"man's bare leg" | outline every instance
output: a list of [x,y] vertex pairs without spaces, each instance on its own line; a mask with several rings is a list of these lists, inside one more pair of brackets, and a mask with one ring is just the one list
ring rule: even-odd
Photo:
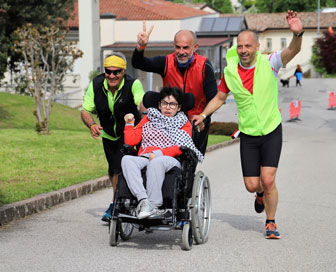
[[278,193],[277,188],[275,182],[275,180],[277,168],[273,167],[262,167],[261,170],[261,181],[262,187],[264,190],[264,200],[265,210],[267,217],[268,220],[274,220],[277,209],[278,201]]

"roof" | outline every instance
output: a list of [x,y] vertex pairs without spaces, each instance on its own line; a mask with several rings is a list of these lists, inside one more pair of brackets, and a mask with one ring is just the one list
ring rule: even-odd
[[[232,38],[224,37],[198,37],[197,39],[197,43],[199,46],[199,48],[213,47],[221,45],[228,43],[232,41]],[[129,42],[126,43],[122,42],[116,42],[116,43],[102,47],[104,49],[109,49],[124,50],[126,51],[131,50],[133,51],[137,44],[134,42],[135,43]],[[172,42],[166,41],[168,42],[151,42],[147,45],[147,49],[145,50],[171,50],[173,47],[173,42],[171,41]]]
[[222,12],[217,9],[211,6],[204,2],[205,3],[195,3],[185,2],[184,5],[188,7],[191,7],[197,9],[204,10],[206,9],[211,10],[216,13],[220,13]]
[[[100,0],[100,14],[111,13],[116,15],[116,20],[172,20],[188,18],[196,16],[207,15],[211,13],[201,10],[197,9],[180,4],[162,0]],[[73,19],[69,20],[68,25],[70,27],[78,27],[78,3],[76,0],[74,10],[74,15]]]
[[[258,13],[254,14],[245,14],[246,21],[249,29],[253,29],[257,31],[262,32],[271,29],[288,29],[288,25],[286,19],[286,13]],[[303,25],[303,29],[317,29],[317,23],[318,17],[316,12],[300,12],[299,15]],[[336,12],[330,12],[326,13],[320,13],[320,28],[327,28],[330,26],[336,26]],[[230,14],[222,14],[221,17],[233,17],[240,16],[242,15]]]

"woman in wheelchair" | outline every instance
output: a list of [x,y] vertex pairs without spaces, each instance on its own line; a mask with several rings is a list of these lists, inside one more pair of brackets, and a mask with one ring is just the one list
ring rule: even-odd
[[[142,142],[137,156],[126,155],[121,159],[122,171],[131,192],[137,199],[139,203],[136,210],[137,219],[143,219],[152,216],[160,215],[163,213],[158,209],[162,204],[162,194],[161,190],[165,175],[173,166],[181,167],[180,162],[175,158],[182,154],[179,146],[186,146],[195,152],[199,161],[203,161],[203,156],[200,151],[196,148],[191,138],[192,132],[192,126],[187,117],[183,111],[183,94],[181,90],[177,88],[165,87],[160,92],[160,97],[157,108],[148,108],[148,113],[139,123],[135,128],[133,114],[126,114],[124,118],[126,122],[124,132],[125,144],[135,146]],[[144,186],[141,171],[145,167],[147,167],[146,178],[147,182],[146,189]]]

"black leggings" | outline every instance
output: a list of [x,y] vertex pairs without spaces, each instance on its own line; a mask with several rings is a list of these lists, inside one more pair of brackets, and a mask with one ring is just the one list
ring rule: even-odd
[[282,144],[282,125],[280,124],[274,131],[266,135],[262,136],[250,136],[240,132],[240,150],[242,170],[244,177],[255,177],[260,176],[260,171],[261,167],[278,167],[281,152]]

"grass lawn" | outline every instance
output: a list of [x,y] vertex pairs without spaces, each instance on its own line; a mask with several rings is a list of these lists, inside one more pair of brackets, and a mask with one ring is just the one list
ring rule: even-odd
[[91,138],[88,131],[83,132],[59,130],[53,130],[50,135],[38,135],[33,130],[23,129],[0,129],[0,163],[1,167],[0,176],[0,205],[13,202],[32,197],[39,194],[52,191],[95,178],[103,176],[107,174],[107,164],[100,139],[95,140]]
[[233,139],[229,136],[221,135],[209,135],[208,142],[208,146],[214,145],[220,143],[224,142],[225,141],[231,140]]
[[[90,135],[88,129],[82,124],[79,111],[56,103],[51,114],[49,135],[39,135],[34,131],[35,121],[33,114],[35,104],[32,98],[23,96],[0,93],[0,206],[6,204],[29,198],[39,194],[52,191],[99,177],[107,175],[107,164],[102,145],[101,139],[94,140]],[[210,135],[208,146],[231,139],[227,136]]]

